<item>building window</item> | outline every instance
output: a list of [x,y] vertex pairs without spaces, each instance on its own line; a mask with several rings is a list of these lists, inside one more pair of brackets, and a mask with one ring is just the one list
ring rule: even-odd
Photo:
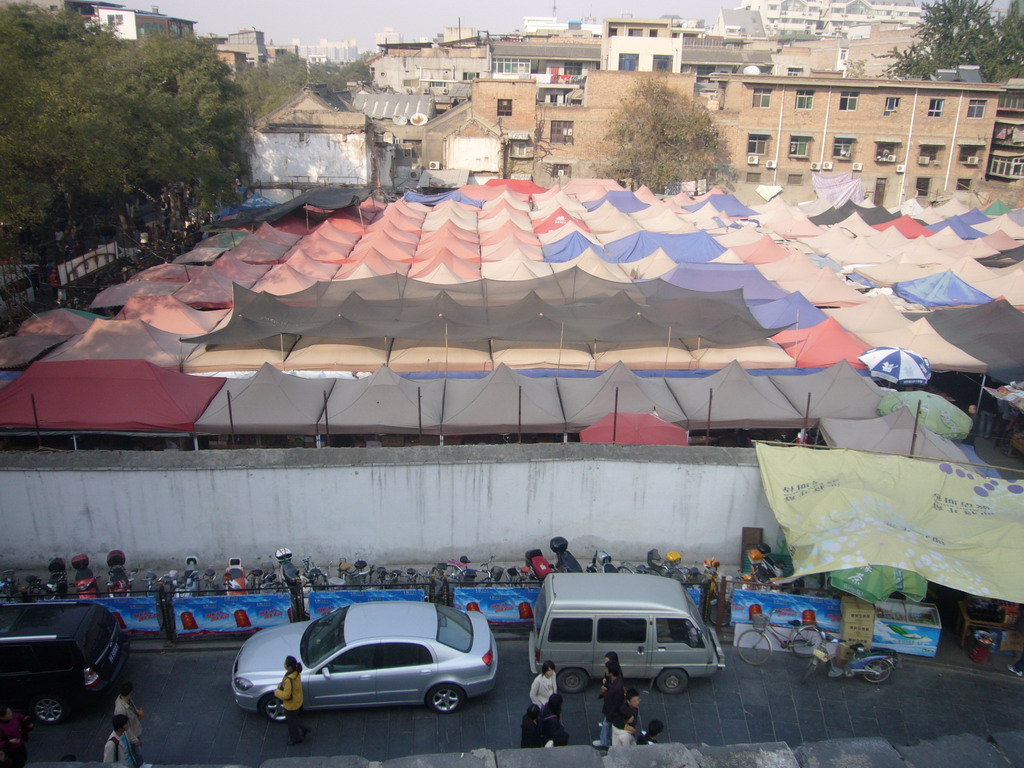
[[755,88],[753,91],[752,108],[770,108],[771,100],[772,89],[766,88]]
[[583,75],[583,62],[565,62],[562,70],[564,74],[572,76],[579,76]]
[[404,141],[400,144],[402,157],[410,159],[414,161],[419,157],[419,149],[422,142],[416,141]]
[[999,95],[998,107],[1003,109],[1020,110],[1024,110],[1024,92],[1006,92]]
[[621,71],[636,71],[638,67],[639,54],[620,54],[618,69]]
[[462,76],[463,81],[471,81],[480,77],[478,72],[463,72],[463,78]]
[[787,76],[802,76],[804,73],[803,67],[787,67]]
[[813,108],[814,96],[814,90],[798,90],[796,93],[796,98],[795,107],[799,110],[809,110]]
[[[978,154],[980,150],[980,146],[962,146],[959,151],[958,160],[961,163],[968,163],[974,165],[978,164]],[[974,158],[974,162],[971,162],[971,158]]]
[[746,183],[760,183],[761,179],[761,172],[746,172]]
[[807,158],[809,154],[809,143],[812,137],[803,135],[792,135],[790,140],[789,151],[789,156],[797,158]]
[[658,33],[657,29],[650,29],[648,32],[648,37],[654,38],[658,37]]
[[433,88],[442,88],[446,87],[446,83],[443,81],[428,81],[428,87]]
[[919,161],[923,164],[930,164],[938,162],[939,158],[940,147],[936,145],[922,145],[919,150]]
[[643,29],[629,28],[626,34],[630,37],[643,37]]
[[803,174],[787,174],[787,186],[798,186],[802,185],[803,181]]
[[496,113],[498,117],[511,117],[513,114],[512,99],[497,99],[497,108]]
[[609,37],[613,37],[618,36],[620,30],[616,27],[609,27],[608,34]]
[[748,135],[747,153],[750,155],[764,155],[767,151],[767,144],[770,138],[770,134],[758,134],[752,133]]
[[567,164],[552,164],[552,176],[558,178],[571,178],[571,166]]
[[973,180],[970,178],[960,178],[956,180],[956,191],[970,191],[972,188]]
[[919,177],[915,179],[915,189],[918,197],[926,197],[929,195],[932,178],[930,177]]
[[672,71],[673,57],[664,55],[653,55],[653,71],[663,71],[670,72]]
[[530,59],[523,59],[496,57],[493,62],[493,73],[516,74],[531,74]]
[[510,151],[509,149],[510,157],[522,159],[532,157],[529,141],[524,139],[514,139],[509,142]]
[[982,99],[970,99],[969,101],[967,113],[967,118],[984,118],[986,107],[986,101]]
[[897,146],[895,143],[881,142],[876,142],[876,162],[886,163],[887,162],[896,162],[897,154]]
[[944,106],[944,99],[940,98],[930,98],[927,116],[930,117],[942,117]]
[[108,25],[111,26],[120,26],[124,24],[124,16],[121,14],[112,14],[107,17]]
[[855,91],[845,91],[840,93],[839,111],[854,111],[857,109],[859,97],[859,92]]
[[833,144],[832,156],[837,159],[848,160],[852,158],[853,148],[855,139],[848,137],[835,137]]
[[569,145],[573,144],[573,121],[551,121],[550,126],[550,141],[554,144],[564,144]]
[[1024,156],[993,156],[990,162],[989,174],[999,176],[1005,178],[1019,178],[1024,177]]
[[900,103],[900,97],[886,97],[883,116],[891,116],[897,113]]

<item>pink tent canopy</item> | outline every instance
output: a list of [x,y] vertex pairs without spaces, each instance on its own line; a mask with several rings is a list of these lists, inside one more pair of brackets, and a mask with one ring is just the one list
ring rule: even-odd
[[827,367],[845,359],[854,367],[864,369],[864,364],[857,359],[870,347],[842,328],[836,320],[832,317],[810,328],[784,331],[771,338],[796,360],[797,368],[810,368]]
[[133,297],[115,318],[119,320],[141,320],[156,329],[184,336],[193,336],[210,332],[228,313],[227,309],[210,310],[205,312],[191,308],[174,296],[153,296],[149,297]]
[[[211,268],[205,271],[175,292],[174,297],[180,301],[194,308],[213,309],[231,307],[233,302],[233,288],[236,282],[216,271]],[[237,281],[238,285],[245,287],[252,286],[252,281]]]

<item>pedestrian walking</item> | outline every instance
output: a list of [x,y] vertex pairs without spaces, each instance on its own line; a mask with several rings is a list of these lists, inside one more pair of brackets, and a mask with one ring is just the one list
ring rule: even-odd
[[117,714],[112,717],[112,731],[104,745],[102,762],[122,765],[128,768],[139,768],[139,764],[135,760],[127,734],[128,724],[128,717],[122,714]]
[[545,741],[540,723],[541,707],[535,704],[531,704],[527,709],[521,721],[521,742],[520,747],[524,749],[533,748],[541,748],[545,746]]
[[127,736],[137,764],[141,766],[144,761],[141,740],[142,727],[140,722],[144,714],[144,710],[136,705],[132,697],[133,689],[133,682],[127,681],[120,686],[120,693],[114,703],[114,715],[121,714],[128,718]]
[[654,719],[650,721],[647,730],[641,730],[637,737],[637,744],[641,745],[656,744],[660,736],[664,729],[664,723],[658,719]]
[[541,714],[541,728],[545,747],[556,747],[568,745],[569,736],[561,721],[561,714],[563,699],[562,694],[554,693],[549,699]]
[[530,693],[530,699],[532,703],[542,708],[546,705],[551,695],[557,692],[556,671],[554,661],[548,660],[543,663],[541,672],[535,678],[531,686]]
[[299,744],[310,730],[301,720],[300,711],[303,704],[303,696],[301,678],[302,665],[292,656],[288,656],[284,661],[285,675],[274,694],[282,703],[289,734],[288,746]]
[[607,682],[603,687],[603,698],[602,713],[604,717],[601,727],[599,738],[592,743],[595,748],[607,749],[612,744],[611,723],[613,718],[625,700],[625,693],[621,667],[617,661],[609,661],[606,665],[606,674]]
[[0,750],[5,754],[7,765],[11,768],[23,768],[27,762],[27,749],[25,743],[30,732],[34,726],[34,720],[30,717],[13,711],[9,706],[0,705]]
[[636,689],[628,689],[624,695],[624,701],[613,715],[611,719],[612,745],[617,746],[632,746],[636,744],[636,736],[640,729],[639,712],[640,695]]

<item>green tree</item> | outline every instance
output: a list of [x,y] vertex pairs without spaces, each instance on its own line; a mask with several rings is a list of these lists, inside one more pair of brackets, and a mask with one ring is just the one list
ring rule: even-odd
[[905,52],[893,48],[887,55],[895,61],[887,70],[888,77],[929,79],[940,68],[954,68],[963,64],[980,66],[983,79],[990,81],[1003,77],[1016,76],[1022,71],[1019,63],[1024,59],[1019,22],[1012,24],[1012,31],[1004,24],[995,24],[992,9],[992,0],[939,0],[923,7],[922,19],[917,31],[915,42]]
[[[238,74],[237,81],[243,90],[243,107],[248,125],[252,126],[260,119],[287,103],[306,85],[316,82],[324,82],[323,73],[315,69],[311,72],[306,61],[293,54],[287,54],[276,58],[268,64],[247,68]],[[321,80],[316,79],[317,74],[321,75]]]
[[342,85],[349,82],[358,82],[367,83],[372,80],[369,64],[369,59],[375,54],[371,52],[364,52],[359,58],[346,64],[332,74],[332,79]]
[[612,116],[605,138],[611,145],[606,173],[615,178],[628,179],[634,187],[644,184],[659,193],[669,185],[681,181],[708,177],[722,159],[724,143],[711,116],[702,104],[669,86],[663,76],[641,78],[623,101],[620,109]]

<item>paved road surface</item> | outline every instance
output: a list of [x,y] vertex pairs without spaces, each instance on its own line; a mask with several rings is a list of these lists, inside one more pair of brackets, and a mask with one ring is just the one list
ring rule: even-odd
[[[659,718],[667,724],[666,740],[691,744],[702,742],[714,745],[779,740],[792,745],[834,737],[881,736],[898,745],[947,734],[969,732],[984,736],[1001,730],[1024,729],[1024,682],[1004,671],[1006,657],[994,657],[987,672],[951,670],[921,663],[905,663],[884,686],[874,686],[857,679],[828,679],[823,673],[803,687],[798,681],[805,664],[789,654],[777,654],[762,668],[742,663],[728,647],[728,668],[710,680],[695,680],[682,696],[666,696],[643,687],[642,715],[645,720]],[[137,702],[146,709],[143,738],[147,763],[237,763],[255,766],[265,759],[287,756],[358,754],[377,761],[412,754],[518,747],[520,718],[528,703],[529,673],[526,667],[526,643],[501,642],[498,689],[482,699],[471,700],[460,714],[438,716],[423,708],[388,708],[308,713],[306,717],[314,731],[301,746],[286,747],[286,728],[239,709],[232,700],[229,684],[234,652],[174,652],[136,654],[130,662],[129,677],[135,682]],[[111,703],[79,715],[63,726],[38,728],[29,744],[30,760],[55,760],[72,753],[80,760],[98,760],[110,727]],[[596,682],[586,694],[567,697],[565,722],[573,744],[589,743],[596,735],[600,712]]]

